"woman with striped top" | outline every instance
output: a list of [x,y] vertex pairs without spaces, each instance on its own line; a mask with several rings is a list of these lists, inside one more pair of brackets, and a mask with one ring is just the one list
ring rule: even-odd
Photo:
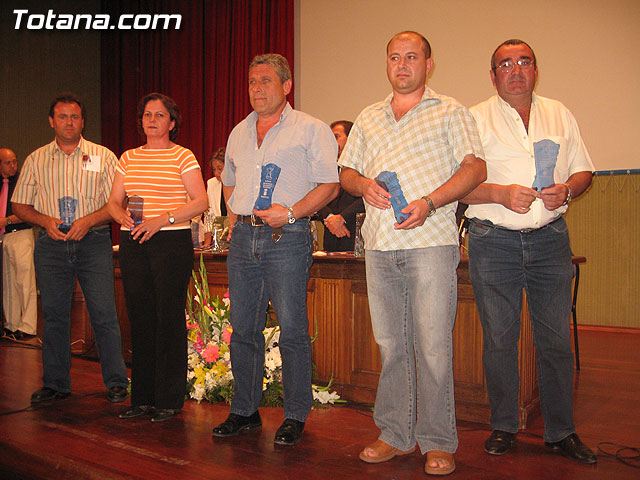
[[178,134],[181,118],[178,107],[172,99],[159,93],[151,93],[142,98],[138,106],[138,127],[146,137],[146,143],[140,147],[124,152],[118,163],[108,206],[111,216],[121,225],[120,246],[120,262],[128,316],[131,326],[132,366],[131,373],[132,381],[131,406],[120,414],[120,418],[131,418],[149,413],[153,422],[163,421],[177,414],[183,406],[186,386],[187,358],[186,328],[184,311],[188,281],[193,264],[190,219],[202,213],[209,205],[198,161],[191,151],[174,143]]

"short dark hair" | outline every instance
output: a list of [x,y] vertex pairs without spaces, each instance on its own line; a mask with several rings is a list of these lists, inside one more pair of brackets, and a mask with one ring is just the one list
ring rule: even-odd
[[143,96],[138,105],[137,112],[137,125],[139,132],[143,135],[145,135],[142,125],[142,119],[146,105],[149,101],[156,100],[160,100],[171,116],[169,118],[175,122],[174,127],[169,133],[170,139],[173,143],[177,139],[181,123],[181,114],[177,105],[173,99],[163,94],[155,92],[153,92]]
[[530,45],[524,41],[519,39],[510,39],[501,43],[494,51],[491,57],[491,69],[495,72],[496,68],[495,61],[495,57],[497,52],[502,46],[509,45],[524,45],[528,47],[531,51],[533,55],[533,63],[535,67],[537,64],[535,53]]
[[225,154],[226,150],[225,147],[220,147],[214,152],[213,152],[209,158],[209,162],[212,166],[213,161],[217,160],[224,164],[225,162]]
[[333,129],[334,127],[339,125],[343,127],[346,136],[349,136],[350,131],[353,125],[353,122],[345,120],[340,120],[334,122],[330,124],[330,128]]
[[54,119],[55,111],[54,113],[55,106],[59,103],[76,103],[80,107],[82,119],[86,122],[87,118],[86,109],[83,103],[75,94],[68,92],[60,94],[51,102],[49,112],[49,117]]
[[403,31],[396,34],[391,38],[387,44],[386,50],[388,54],[390,43],[397,37],[404,34],[410,34],[418,36],[421,40],[422,44],[422,48],[426,58],[431,58],[431,47],[429,41],[421,34],[417,32],[406,30],[408,31]]
[[286,58],[279,54],[273,53],[268,53],[266,54],[258,55],[254,57],[249,66],[249,70],[258,65],[263,64],[269,65],[274,69],[280,80],[283,84],[287,80],[293,79],[288,62]]

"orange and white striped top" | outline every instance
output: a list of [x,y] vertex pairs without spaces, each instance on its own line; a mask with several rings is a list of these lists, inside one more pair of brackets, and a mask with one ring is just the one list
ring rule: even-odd
[[[143,218],[152,218],[170,212],[187,203],[187,191],[182,180],[182,174],[194,169],[201,169],[194,155],[190,150],[178,145],[168,149],[147,149],[140,147],[124,152],[118,162],[116,170],[124,176],[124,185],[129,201],[128,209],[134,214],[141,213]],[[190,229],[190,221],[161,228],[165,230]],[[122,230],[129,230],[123,227]]]

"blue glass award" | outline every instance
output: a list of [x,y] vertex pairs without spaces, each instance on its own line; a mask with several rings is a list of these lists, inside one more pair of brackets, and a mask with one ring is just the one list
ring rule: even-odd
[[58,199],[58,202],[60,217],[63,223],[58,226],[59,230],[65,233],[69,231],[72,225],[75,220],[75,213],[77,206],[78,200],[72,197],[66,196]]
[[538,191],[551,186],[555,184],[554,177],[554,172],[557,161],[560,145],[548,139],[545,139],[534,143],[534,151],[536,170],[536,175],[532,187]]
[[272,163],[262,166],[260,189],[260,192],[253,208],[256,210],[265,210],[271,207],[273,191],[274,190],[277,180],[281,171],[280,167]]
[[392,196],[390,199],[396,220],[399,224],[406,220],[410,216],[401,212],[408,205],[399,182],[396,172],[382,171],[375,179],[376,183],[389,192]]
[[144,199],[141,196],[133,195],[128,198],[128,210],[130,211],[132,220],[134,221],[134,226],[136,226],[143,222]]

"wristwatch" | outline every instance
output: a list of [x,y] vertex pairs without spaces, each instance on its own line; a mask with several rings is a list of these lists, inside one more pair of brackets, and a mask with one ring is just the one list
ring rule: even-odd
[[296,222],[296,218],[291,207],[290,206],[287,210],[288,223],[290,224],[294,224]]
[[428,195],[421,198],[427,202],[429,209],[429,213],[428,211],[426,218],[430,217],[436,213],[436,210],[434,205],[430,197]]
[[169,222],[172,226],[175,222],[175,218],[172,212],[167,212],[169,218]]

